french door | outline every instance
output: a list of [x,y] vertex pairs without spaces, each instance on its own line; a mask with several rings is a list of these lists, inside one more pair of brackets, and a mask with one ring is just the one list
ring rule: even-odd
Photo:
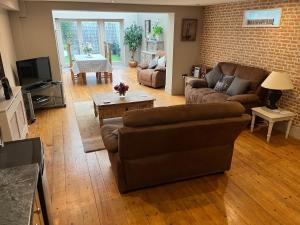
[[123,46],[122,42],[123,22],[118,20],[87,20],[71,19],[73,20],[58,19],[56,24],[59,29],[60,36],[59,41],[60,55],[60,59],[62,67],[67,68],[70,64],[70,60],[68,46],[70,47],[72,58],[74,58],[74,55],[84,54],[84,47],[89,43],[92,47],[92,54],[104,54],[104,41],[112,45],[112,61],[115,62],[122,61]]

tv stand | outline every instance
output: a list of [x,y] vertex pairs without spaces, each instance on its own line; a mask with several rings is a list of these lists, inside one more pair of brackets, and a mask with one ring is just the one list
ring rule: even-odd
[[35,90],[41,88],[45,88],[51,85],[50,82],[44,82],[35,84],[32,85],[24,88],[24,89],[29,91],[31,90]]
[[34,122],[36,119],[35,115],[35,111],[40,109],[44,109],[60,107],[64,107],[66,106],[63,88],[63,83],[60,81],[49,81],[51,82],[46,82],[40,83],[27,87],[22,87],[22,90],[28,121],[30,123]]

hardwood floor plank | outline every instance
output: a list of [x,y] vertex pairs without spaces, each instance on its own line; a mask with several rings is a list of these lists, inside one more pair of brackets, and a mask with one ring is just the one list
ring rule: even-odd
[[225,173],[144,189],[121,195],[118,191],[116,181],[112,172],[106,150],[90,153],[84,153],[81,139],[74,111],[73,102],[82,101],[90,101],[91,93],[112,91],[114,85],[121,81],[129,84],[131,90],[142,90],[156,97],[155,106],[165,106],[185,103],[184,96],[168,96],[163,89],[153,89],[139,85],[136,81],[135,69],[115,65],[113,75],[113,84],[107,83],[97,84],[94,74],[87,74],[87,85],[73,84],[68,73],[64,73],[64,79],[67,107],[63,108],[45,110],[37,112],[37,121],[30,126],[29,138],[40,136],[45,145],[45,165],[49,196],[47,202],[51,202],[51,219],[53,225],[150,225],[203,224],[213,225],[217,224],[234,225],[289,224],[293,225],[300,224],[300,141],[292,139],[285,140],[283,134],[275,131],[269,144],[265,141],[266,135],[265,128],[257,128],[253,134],[246,130],[236,140],[231,170]]

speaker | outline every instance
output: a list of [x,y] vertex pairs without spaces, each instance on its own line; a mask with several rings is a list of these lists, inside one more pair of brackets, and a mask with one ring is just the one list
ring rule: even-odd
[[11,98],[13,94],[12,91],[11,87],[7,78],[5,77],[1,79],[2,86],[4,90],[5,99],[8,100]]

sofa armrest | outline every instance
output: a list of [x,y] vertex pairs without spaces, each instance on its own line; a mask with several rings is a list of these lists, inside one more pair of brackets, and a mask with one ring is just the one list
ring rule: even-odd
[[192,80],[188,82],[188,86],[189,85],[193,88],[204,88],[208,87],[208,83],[207,82],[205,79],[194,79],[196,80]]
[[255,102],[259,102],[260,101],[259,97],[255,94],[244,94],[240,95],[237,95],[228,97],[227,100],[228,101],[235,101],[239,102],[243,104],[251,103]]
[[119,126],[117,125],[104,125],[101,129],[101,134],[104,145],[108,152],[114,153],[118,152],[118,130]]
[[138,65],[138,68],[143,69],[148,69],[149,65],[146,63],[142,63]]

